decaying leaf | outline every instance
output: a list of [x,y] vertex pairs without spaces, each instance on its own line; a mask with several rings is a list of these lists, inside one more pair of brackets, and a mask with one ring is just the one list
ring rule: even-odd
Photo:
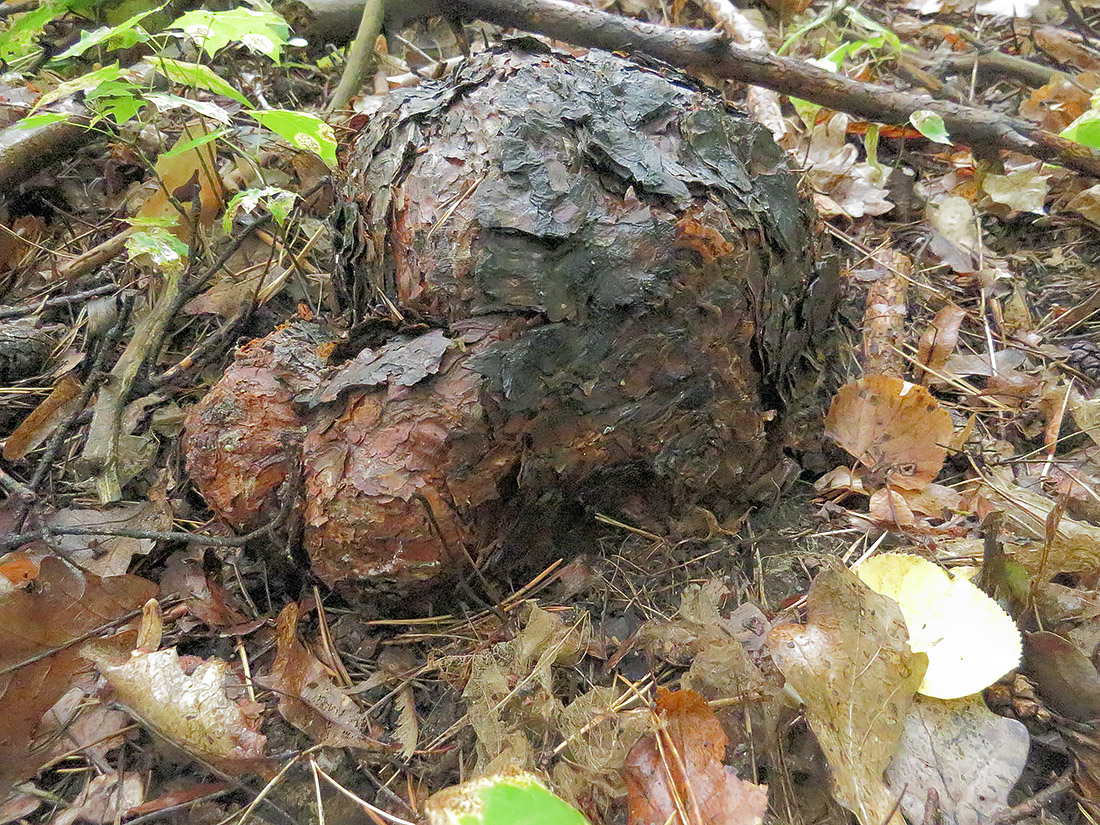
[[928,666],[919,693],[943,699],[961,698],[980,691],[1019,665],[1022,647],[1021,637],[1015,623],[1000,606],[964,576],[952,576],[935,564],[913,554],[885,553],[866,559],[854,570],[860,579],[872,589],[899,604],[908,629],[910,649],[928,654]]
[[1047,521],[1055,504],[1050,498],[1011,483],[987,477],[977,492],[1005,511],[1018,534],[1032,537],[1037,541],[1013,545],[1013,557],[1032,573],[1043,572],[1048,578],[1058,573],[1094,573],[1100,565],[1100,527],[1064,515],[1060,518],[1047,546]]
[[854,812],[862,825],[902,825],[901,814],[893,813],[895,798],[883,782],[883,773],[897,749],[905,718],[927,666],[927,656],[910,651],[903,614],[895,602],[872,591],[849,570],[832,561],[815,579],[807,596],[808,625],[782,625],[769,632],[768,645],[780,669],[805,706],[805,715],[832,769],[833,790],[837,800]]
[[767,788],[739,778],[734,770],[723,764],[727,740],[721,725],[701,695],[691,690],[669,691],[659,687],[656,709],[660,724],[656,732],[642,737],[630,751],[625,765],[630,825],[756,825],[762,822],[767,805]]
[[468,710],[470,724],[476,733],[479,767],[504,764],[526,764],[535,752],[527,736],[534,736],[552,726],[563,711],[563,704],[553,689],[555,667],[575,663],[590,635],[588,614],[564,615],[548,612],[532,604],[527,611],[522,630],[511,640],[499,643],[460,662],[444,663],[448,667],[460,666],[469,675],[462,695]]
[[[222,771],[235,775],[265,771],[268,763],[262,752],[266,739],[259,731],[261,707],[243,705],[229,698],[227,691],[228,664],[220,659],[189,661],[187,671],[175,648],[148,651],[136,648],[128,657],[103,645],[91,643],[82,647],[82,655],[92,660],[107,682],[114,700],[125,706],[134,717],[163,739]],[[159,637],[159,628],[150,631],[146,626],[147,610],[139,638],[151,635]],[[155,621],[159,624],[159,611],[155,611]]]
[[157,591],[152,582],[130,575],[101,578],[90,575],[82,576],[56,557],[50,556],[42,561],[36,586],[30,590],[15,590],[0,598],[0,632],[4,641],[0,646],[0,717],[5,721],[0,727],[0,796],[13,780],[33,774],[45,754],[31,755],[28,751],[33,732],[43,714],[69,689],[73,675],[87,666],[75,643],[101,627],[105,632],[122,616],[138,607]]
[[[149,500],[141,502],[123,502],[97,508],[70,507],[60,510],[46,518],[47,525],[56,528],[75,527],[91,529],[167,530],[171,528],[172,518],[171,507],[164,501]],[[134,555],[146,555],[155,548],[156,541],[123,536],[97,535],[58,535],[51,538],[51,543],[87,570],[101,576],[117,576],[126,572]],[[50,546],[43,542],[33,542],[24,548],[34,558],[50,553]]]
[[1047,631],[1027,633],[1026,637],[1024,665],[1028,675],[1036,684],[1044,701],[1059,713],[1069,718],[1085,722],[1100,719],[1100,675],[1092,661],[1070,641],[1057,634]]
[[925,388],[896,378],[885,376],[868,376],[842,386],[834,398],[826,420],[825,433],[851,454],[872,474],[897,487],[918,490],[928,485],[942,468],[953,429],[950,415]]
[[58,426],[76,412],[82,387],[82,383],[71,371],[58,379],[49,396],[40,403],[19,425],[5,441],[2,455],[6,461],[18,461],[46,440]]
[[993,714],[979,695],[947,701],[918,697],[910,708],[898,752],[886,773],[887,784],[901,799],[901,807],[910,822],[924,822],[929,790],[935,790],[944,825],[982,825],[991,821],[993,814],[1007,805],[1008,795],[1022,774],[1029,750],[1030,736],[1022,722]]
[[336,683],[330,670],[299,641],[296,634],[299,614],[298,604],[291,602],[280,612],[277,625],[277,651],[271,674],[265,681],[279,696],[279,711],[288,722],[307,734],[318,744],[334,747],[378,747],[380,743],[369,739],[370,722],[365,712]]
[[144,778],[138,773],[127,773],[120,776],[112,773],[98,775],[91,779],[78,796],[56,817],[52,820],[51,825],[73,825],[78,822],[99,825],[108,825],[127,815],[130,809],[140,804],[144,797]]
[[919,341],[916,363],[916,375],[919,382],[926,385],[935,380],[937,374],[942,375],[948,359],[954,351],[958,338],[959,329],[966,314],[965,310],[952,303],[939,310]]

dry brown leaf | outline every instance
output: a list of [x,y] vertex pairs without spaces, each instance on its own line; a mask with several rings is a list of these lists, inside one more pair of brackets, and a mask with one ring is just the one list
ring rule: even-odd
[[62,376],[55,385],[49,396],[40,403],[19,425],[5,441],[2,455],[6,461],[18,461],[46,440],[58,426],[76,412],[82,387],[81,383],[71,371]]
[[279,710],[286,721],[303,731],[316,743],[333,747],[378,747],[379,743],[369,738],[370,721],[365,712],[335,682],[332,672],[297,639],[296,632],[299,616],[298,605],[292,602],[285,606],[279,616],[277,626],[277,651],[271,674],[264,682],[279,694]]
[[953,431],[950,415],[925,388],[896,378],[885,376],[869,376],[842,386],[834,398],[826,420],[825,434],[837,442],[869,470],[874,479],[907,489],[922,489],[934,479],[942,467]]
[[[175,219],[177,223],[167,229],[186,243],[190,241],[191,230],[187,225],[188,219],[169,201],[168,194],[186,187],[197,173],[196,183],[201,187],[199,223],[204,230],[210,228],[225,199],[225,189],[219,175],[214,141],[209,141],[174,155],[170,152],[160,154],[155,164],[156,175],[162,185],[156,185],[137,211],[136,218],[142,221],[159,221]],[[208,131],[201,123],[196,122],[187,124],[172,149],[202,137]],[[181,204],[185,211],[189,209],[189,203]]]
[[1030,98],[1022,103],[1019,111],[1020,115],[1036,122],[1043,128],[1056,133],[1060,132],[1091,107],[1091,96],[1086,86],[1082,85],[1079,79],[1060,77],[1039,88],[1032,91]]
[[0,797],[12,781],[33,774],[48,753],[30,754],[29,749],[33,732],[43,714],[67,692],[74,674],[87,666],[73,642],[100,628],[108,628],[122,616],[138,607],[156,592],[155,584],[135,576],[119,576],[102,579],[93,575],[82,576],[55,557],[43,558],[37,583],[33,590],[16,590],[0,598],[0,632],[4,641],[0,646],[0,717],[5,721],[0,727]]
[[144,797],[144,783],[141,775],[136,773],[116,774],[98,774],[84,787],[79,795],[57,816],[52,820],[51,825],[72,825],[78,822],[100,825],[117,822],[122,817],[126,816],[130,809],[140,804]]
[[915,369],[916,379],[921,383],[927,385],[936,378],[933,373],[943,374],[944,367],[957,345],[959,329],[966,314],[963,309],[953,304],[949,304],[938,311],[919,341]]
[[855,813],[862,825],[902,825],[902,815],[893,811],[895,799],[883,782],[883,773],[896,751],[905,718],[927,665],[927,656],[910,652],[905,621],[896,602],[870,590],[850,571],[833,561],[813,581],[807,598],[808,622],[805,626],[785,624],[771,630],[767,641],[779,668],[803,702],[806,717],[832,769],[833,789],[836,799]]
[[[141,502],[124,502],[98,508],[65,508],[49,516],[45,521],[52,528],[79,527],[92,529],[169,530],[172,523],[171,507],[167,502],[150,500]],[[154,539],[142,539],[124,536],[96,535],[58,535],[51,538],[51,543],[87,570],[101,576],[116,576],[125,573],[134,555],[144,555],[152,551],[156,543]],[[49,549],[45,542],[36,541],[24,548],[33,559],[49,553]]]
[[701,695],[691,690],[670,691],[658,687],[657,711],[662,726],[655,733],[643,736],[630,750],[625,766],[630,825],[755,825],[762,822],[767,805],[767,788],[736,777],[736,772],[723,764],[727,740],[721,725]]
[[1058,573],[1094,573],[1100,566],[1100,528],[1064,515],[1058,521],[1057,530],[1052,534],[1049,548],[1045,547],[1046,523],[1055,504],[1051,499],[1013,484],[987,478],[976,492],[993,503],[996,508],[1004,510],[1017,535],[1030,536],[1037,541],[1031,544],[1012,545],[1012,556],[1031,573],[1043,572],[1047,580]]

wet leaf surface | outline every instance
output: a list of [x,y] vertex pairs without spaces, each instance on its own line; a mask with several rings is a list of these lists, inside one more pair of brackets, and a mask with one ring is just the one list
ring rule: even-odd
[[43,559],[36,584],[32,590],[17,590],[0,597],[0,631],[5,641],[0,647],[0,714],[6,722],[0,728],[0,791],[13,781],[34,774],[40,756],[29,753],[33,732],[42,716],[68,689],[75,674],[89,665],[81,656],[77,642],[90,633],[107,632],[119,618],[139,607],[156,592],[156,585],[139,577],[126,575],[103,578],[78,573],[53,556]]
[[630,825],[664,825],[669,822],[684,825],[755,825],[762,822],[767,805],[767,788],[739,778],[733,769],[724,765],[727,738],[720,724],[701,695],[691,690],[670,691],[659,688],[656,709],[658,731],[643,737],[630,751],[625,765]]
[[904,618],[897,603],[868,589],[852,572],[831,561],[812,583],[807,600],[808,621],[806,625],[780,625],[768,634],[768,645],[787,682],[801,698],[808,721],[832,769],[833,792],[837,799],[854,813],[862,825],[902,824],[901,814],[894,813],[895,797],[881,779],[896,750],[904,729],[904,721],[928,663],[925,655],[910,652]]

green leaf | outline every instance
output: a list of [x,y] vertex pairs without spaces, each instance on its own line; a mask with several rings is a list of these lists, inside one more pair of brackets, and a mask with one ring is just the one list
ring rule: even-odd
[[233,221],[240,211],[249,212],[262,205],[274,218],[280,226],[284,224],[294,206],[298,195],[278,187],[267,187],[260,189],[248,189],[238,192],[229,202],[222,220],[223,228],[227,235],[231,234]]
[[238,8],[227,11],[190,11],[178,18],[170,28],[170,33],[192,39],[209,57],[232,43],[239,43],[257,53],[266,55],[277,63],[281,60],[282,50],[288,41],[290,30],[285,20],[273,11]]
[[337,165],[336,151],[337,143],[333,129],[322,119],[314,115],[286,110],[267,110],[249,112],[262,126],[274,132],[297,148],[317,154],[331,169]]
[[51,91],[43,95],[36,103],[32,111],[80,91],[86,92],[95,89],[105,83],[116,80],[122,76],[124,71],[117,62],[62,83]]
[[140,42],[147,42],[150,36],[137,25],[147,17],[163,9],[164,5],[138,13],[116,26],[104,26],[90,32],[82,32],[80,40],[55,57],[55,60],[81,55],[93,47],[105,43],[111,48],[128,48]]
[[188,246],[162,227],[150,226],[145,229],[132,233],[126,240],[126,248],[130,260],[147,253],[155,266],[165,272],[179,271],[189,251]]
[[96,119],[109,117],[117,124],[121,124],[133,118],[145,105],[145,101],[140,97],[142,90],[127,80],[110,81],[86,92],[86,98],[90,107],[98,116]]
[[31,129],[36,128],[54,123],[68,120],[72,117],[73,113],[50,112],[29,116],[21,119],[14,124],[17,128],[26,129]]
[[1094,149],[1100,149],[1100,112],[1095,109],[1091,109],[1082,114],[1061,132],[1060,136]]
[[207,66],[158,56],[149,60],[154,69],[174,82],[194,88],[203,89],[233,99],[250,108],[251,104],[244,96]]
[[153,105],[158,111],[163,112],[182,107],[187,108],[202,116],[228,126],[231,122],[231,117],[223,108],[212,102],[195,100],[171,94],[154,92],[144,94],[143,99]]
[[430,825],[589,825],[583,815],[549,790],[537,776],[520,771],[514,770],[505,773],[473,780],[445,790],[430,798],[426,805]]
[[0,34],[0,59],[9,62],[41,51],[38,41],[47,22],[66,11],[66,4],[57,0],[50,2],[42,2],[36,9],[15,17],[8,28]]
[[910,122],[923,136],[935,142],[948,145],[952,144],[942,117],[934,112],[927,110],[919,110],[912,113],[909,118]]
[[211,132],[202,134],[191,140],[175,146],[171,149],[161,154],[160,157],[166,158],[170,158],[211,142],[227,134],[229,130],[225,129],[218,129]]

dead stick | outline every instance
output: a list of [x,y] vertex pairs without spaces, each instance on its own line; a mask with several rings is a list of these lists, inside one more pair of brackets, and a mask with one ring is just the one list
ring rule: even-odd
[[[397,23],[440,14],[473,19],[541,34],[578,46],[647,55],[673,66],[763,87],[872,121],[906,125],[914,111],[927,110],[940,114],[953,141],[969,145],[977,154],[999,149],[1015,151],[1061,165],[1093,177],[1100,177],[1100,154],[1037,127],[1025,120],[920,94],[897,91],[855,81],[800,61],[733,46],[719,33],[645,23],[560,0],[420,0],[419,4],[402,0],[388,0],[387,13],[404,18]],[[335,15],[347,16],[348,0],[307,0],[317,30],[330,30]]]

